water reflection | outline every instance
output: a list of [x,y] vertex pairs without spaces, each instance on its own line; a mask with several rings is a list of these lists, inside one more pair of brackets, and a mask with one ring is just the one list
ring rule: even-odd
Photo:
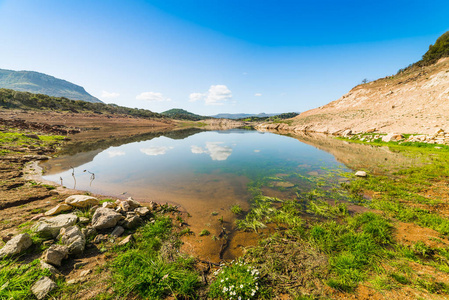
[[159,147],[155,147],[141,148],[140,151],[141,152],[149,156],[153,156],[162,155],[166,154],[168,150],[173,149],[173,147],[169,147],[161,146]]
[[224,143],[222,142],[206,142],[206,147],[204,148],[194,145],[191,146],[191,152],[194,154],[209,154],[213,161],[214,160],[219,161],[223,161],[227,159],[232,153],[232,148],[228,146],[219,146]]
[[112,158],[118,156],[123,156],[127,154],[123,151],[111,149],[112,150],[107,150],[107,153],[110,158]]

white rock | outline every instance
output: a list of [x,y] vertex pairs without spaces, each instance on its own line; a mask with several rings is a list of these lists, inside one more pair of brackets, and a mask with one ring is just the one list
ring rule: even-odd
[[134,210],[134,212],[138,215],[143,217],[150,213],[150,211],[147,207],[141,206],[143,207],[139,207]]
[[355,176],[360,177],[366,177],[367,175],[368,174],[364,171],[357,171],[355,174]]
[[116,208],[117,206],[117,204],[113,202],[103,202],[102,207],[105,208]]
[[112,209],[99,207],[95,212],[92,218],[92,227],[98,230],[100,229],[104,229],[114,227],[121,218],[122,220],[123,216],[119,213],[116,212]]
[[85,195],[72,195],[65,200],[65,203],[75,207],[82,208],[98,205],[99,204],[99,200],[97,198]]
[[78,255],[82,254],[84,250],[86,241],[84,235],[81,231],[78,226],[71,226],[66,228],[62,228],[60,231],[60,240],[63,244],[67,246],[69,251],[69,254]]
[[112,230],[111,236],[116,237],[117,237],[121,236],[124,232],[125,231],[123,227],[121,226],[116,226],[113,231]]
[[57,288],[57,284],[52,280],[48,277],[44,276],[45,277],[40,278],[31,288],[32,293],[36,296],[37,299],[44,299],[53,289]]
[[32,244],[32,240],[29,234],[26,233],[17,235],[7,242],[4,247],[0,250],[0,259],[9,256],[15,255],[20,253],[24,251],[29,248]]
[[401,134],[394,133],[391,133],[387,134],[388,135],[382,137],[382,141],[384,142],[388,142],[397,141],[404,138]]
[[38,223],[35,224],[32,228],[33,231],[42,235],[46,235],[54,237],[58,235],[61,228],[68,227],[74,225],[78,219],[76,215],[72,214],[64,214],[49,218],[41,218]]
[[45,216],[52,216],[60,213],[60,212],[72,210],[73,208],[73,207],[67,204],[63,203],[60,204],[59,204],[53,208],[45,212]]
[[55,244],[50,246],[50,248],[45,251],[42,257],[42,260],[46,263],[56,266],[60,266],[63,259],[65,259],[68,255],[69,251],[67,246],[63,245],[57,245]]

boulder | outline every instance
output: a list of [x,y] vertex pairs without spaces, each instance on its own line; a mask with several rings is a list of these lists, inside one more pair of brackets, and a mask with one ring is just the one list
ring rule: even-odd
[[150,210],[146,207],[143,206],[136,208],[134,211],[137,215],[143,217],[147,216],[150,212]]
[[355,174],[355,176],[360,177],[366,177],[367,175],[368,174],[364,171],[357,171]]
[[124,232],[125,231],[123,227],[121,226],[116,226],[113,231],[112,230],[111,236],[116,237],[117,237],[121,236]]
[[45,277],[40,278],[31,288],[32,293],[35,295],[37,299],[44,299],[53,289],[57,288],[57,284],[52,280],[48,277],[44,276]]
[[110,228],[115,226],[119,220],[123,218],[123,216],[115,211],[113,209],[100,207],[95,212],[92,218],[92,227],[98,230],[103,229]]
[[49,218],[44,218],[40,219],[38,223],[35,224],[32,228],[32,230],[41,235],[55,237],[59,234],[60,229],[63,228],[75,225],[77,220],[77,216],[73,214],[63,214],[55,217]]
[[66,204],[79,208],[84,208],[94,206],[99,204],[99,200],[97,198],[85,195],[73,195],[68,197],[65,201]]
[[72,226],[65,228],[61,228],[59,237],[62,244],[67,246],[68,248],[69,254],[75,255],[79,255],[83,253],[85,246],[86,242],[85,237],[81,231],[78,226]]
[[2,249],[0,249],[0,259],[4,258],[5,257],[15,255],[20,253],[24,251],[29,248],[32,244],[32,240],[29,234],[25,233],[17,235],[8,241]]
[[56,266],[60,266],[61,265],[61,261],[68,256],[69,250],[67,246],[54,244],[54,245],[49,246],[51,247],[45,251],[43,255],[42,260],[46,263]]
[[86,224],[90,222],[90,219],[86,217],[79,217],[78,223],[79,222],[81,224]]
[[382,141],[385,142],[389,142],[396,141],[400,140],[404,138],[401,134],[394,133],[390,133],[386,135],[387,136],[382,137]]
[[52,216],[60,213],[60,212],[72,210],[74,208],[68,204],[62,203],[60,204],[59,204],[53,208],[47,211],[44,215],[47,216]]

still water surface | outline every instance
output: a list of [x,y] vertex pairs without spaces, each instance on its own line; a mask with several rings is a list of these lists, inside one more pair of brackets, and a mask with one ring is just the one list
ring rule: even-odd
[[[248,130],[235,129],[224,131],[206,131],[178,137],[172,135],[155,137],[149,140],[125,144],[115,147],[56,158],[42,165],[46,171],[44,179],[60,183],[68,187],[121,198],[130,196],[139,201],[167,202],[179,205],[193,217],[188,221],[195,233],[205,228],[218,235],[221,229],[217,219],[222,216],[228,230],[233,231],[235,216],[229,211],[232,205],[239,204],[244,210],[248,210],[251,196],[248,190],[248,183],[256,181],[264,182],[264,191],[267,195],[288,198],[312,188],[309,178],[325,173],[327,169],[339,169],[343,171],[350,171],[330,154],[290,137]],[[213,252],[214,245],[209,236],[204,245]],[[230,247],[237,248],[244,243],[236,240]],[[247,235],[240,239],[249,239]]]

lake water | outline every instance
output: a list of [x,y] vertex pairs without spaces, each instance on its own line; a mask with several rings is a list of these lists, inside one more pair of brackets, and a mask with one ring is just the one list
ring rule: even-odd
[[[74,188],[100,194],[123,198],[130,197],[143,202],[149,201],[166,202],[178,205],[191,216],[187,221],[191,226],[192,231],[197,233],[206,228],[211,232],[211,236],[219,234],[222,226],[217,219],[223,216],[224,226],[233,233],[235,216],[229,209],[233,205],[237,204],[247,211],[251,195],[247,186],[259,181],[264,194],[281,198],[295,198],[298,192],[306,192],[317,187],[310,179],[321,176],[330,182],[321,182],[320,187],[343,180],[338,176],[325,176],[330,170],[351,171],[326,152],[287,136],[248,130],[235,129],[223,131],[193,131],[178,135],[171,133],[166,135],[152,136],[145,140],[102,149],[90,149],[85,152],[80,151],[73,155],[59,157],[42,164],[45,171],[44,179],[60,183],[69,188]],[[201,239],[203,246],[214,252],[215,242],[209,237],[196,237],[191,239]],[[235,242],[229,249],[238,249],[242,244],[235,235]],[[248,240],[252,236],[243,234],[239,239]],[[192,240],[192,248],[197,247],[198,240]],[[232,251],[227,255],[232,256]]]

